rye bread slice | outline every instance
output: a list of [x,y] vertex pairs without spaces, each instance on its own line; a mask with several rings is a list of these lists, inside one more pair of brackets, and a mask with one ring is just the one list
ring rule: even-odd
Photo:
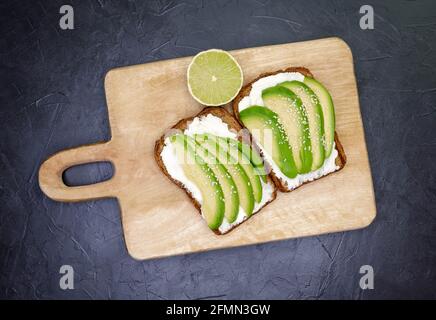
[[[238,107],[239,103],[244,97],[249,95],[251,91],[253,83],[262,78],[280,73],[287,72],[298,72],[308,77],[314,78],[313,74],[306,68],[302,67],[290,67],[288,68],[272,72],[263,73],[249,83],[243,87],[232,103],[232,107],[235,117],[239,122],[243,126],[239,116],[239,111]],[[337,132],[335,130],[335,138],[334,136],[336,150],[338,151],[338,156],[335,161],[335,162],[339,169],[312,181],[320,180],[320,179],[332,173],[338,172],[340,170],[345,166],[346,162],[346,156],[342,145],[340,142]],[[270,175],[276,185],[280,191],[285,192],[289,192],[299,188],[289,189],[283,180],[279,179],[270,169]],[[308,183],[311,181],[307,181],[298,187],[300,187]]]
[[[178,122],[165,133],[160,139],[156,141],[154,152],[155,159],[159,167],[162,171],[171,181],[184,190],[188,197],[200,214],[201,214],[201,205],[193,196],[187,188],[180,182],[176,180],[169,174],[161,157],[161,153],[165,144],[165,139],[172,130],[176,129],[184,131],[193,120],[194,118],[206,116],[210,114],[218,117],[229,126],[229,128],[237,133],[239,133],[242,127],[238,121],[226,110],[220,107],[207,107],[200,112],[195,116],[183,119]],[[218,235],[224,234],[229,232],[253,216],[268,204],[275,200],[277,193],[277,187],[269,174],[267,177],[267,183],[269,183],[273,186],[274,190],[272,194],[272,198],[249,217],[248,217],[239,224],[234,226],[227,231],[222,233],[218,230],[211,230]],[[238,140],[247,142],[246,138],[238,135]]]

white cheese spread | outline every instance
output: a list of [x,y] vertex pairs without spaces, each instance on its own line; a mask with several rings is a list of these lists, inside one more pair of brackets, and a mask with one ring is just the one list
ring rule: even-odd
[[[185,187],[200,204],[202,204],[202,196],[200,191],[196,185],[187,178],[180,163],[179,163],[174,149],[168,137],[164,140],[164,146],[161,153],[161,157],[166,169],[172,178],[182,183]],[[189,136],[193,136],[196,134],[202,134],[207,133],[222,137],[237,139],[237,133],[231,131],[226,123],[222,121],[223,120],[209,113],[208,115],[194,118],[192,122],[188,126],[184,133]],[[262,183],[262,189],[263,193],[261,202],[255,204],[253,214],[258,211],[266,203],[271,200],[274,190],[274,188],[270,182],[266,183]],[[245,220],[248,216],[240,206],[237,218],[233,223],[229,223],[225,217],[219,228],[220,233],[224,233]]]
[[[273,160],[271,155],[258,143],[261,150],[267,163],[270,164],[271,169],[276,176],[287,185],[289,190],[294,189],[305,182],[314,180],[335,171],[339,169],[335,162],[338,153],[334,146],[330,155],[319,169],[305,174],[299,174],[294,178],[290,178],[284,175]],[[245,97],[240,101],[238,106],[239,112],[253,105],[261,106],[265,106],[262,97],[262,92],[263,90],[276,85],[285,81],[291,81],[295,80],[303,82],[304,80],[304,75],[297,72],[284,72],[262,78],[252,84],[252,88],[249,95]]]

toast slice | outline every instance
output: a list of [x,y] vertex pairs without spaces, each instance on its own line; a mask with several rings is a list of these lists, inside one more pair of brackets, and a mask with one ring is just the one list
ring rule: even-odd
[[[166,139],[177,130],[178,132],[187,130],[195,118],[201,119],[210,115],[214,116],[218,118],[227,125],[229,130],[235,133],[239,133],[242,128],[239,122],[226,110],[220,107],[207,107],[193,117],[183,119],[178,122],[163,135],[160,139],[156,141],[154,152],[155,159],[159,167],[162,171],[171,181],[184,190],[190,200],[199,212],[201,215],[201,204],[195,197],[191,190],[180,181],[174,178],[169,172],[170,170],[166,166],[162,156],[162,153],[165,147]],[[220,228],[211,231],[219,235],[224,234],[232,230],[246,220],[251,217],[276,198],[277,188],[270,175],[266,175],[266,183],[272,190],[269,199],[256,208],[251,215],[247,215],[242,218],[238,218],[233,224],[228,225],[228,223],[224,229]],[[242,135],[238,136],[238,140],[248,144],[247,139]],[[260,152],[256,149],[257,152]]]
[[[299,187],[312,181],[315,181],[332,173],[336,172],[340,170],[345,166],[346,162],[346,156],[342,145],[339,139],[337,132],[335,130],[334,136],[335,148],[338,152],[338,156],[336,157],[335,162],[337,169],[333,171],[312,180],[305,181],[301,184],[293,188],[289,188],[286,182],[275,174],[271,168],[271,164],[265,162],[267,169],[271,176],[274,182],[280,191],[285,192],[289,192],[294,190]],[[300,73],[306,77],[314,78],[313,74],[306,68],[302,67],[290,67],[285,69],[279,70],[272,72],[264,73],[260,75],[242,88],[240,92],[237,96],[232,103],[232,107],[235,117],[242,126],[243,124],[239,115],[239,104],[244,97],[249,96],[252,89],[252,85],[257,81],[265,77],[287,72],[296,72]],[[261,152],[263,157],[262,150]]]

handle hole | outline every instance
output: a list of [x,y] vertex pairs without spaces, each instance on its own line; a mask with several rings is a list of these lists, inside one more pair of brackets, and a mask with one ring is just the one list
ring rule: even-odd
[[111,162],[107,161],[101,161],[97,162],[76,165],[68,168],[63,172],[62,177],[64,184],[71,187],[77,186],[81,186],[94,184],[105,181],[111,179],[114,173],[114,168]]

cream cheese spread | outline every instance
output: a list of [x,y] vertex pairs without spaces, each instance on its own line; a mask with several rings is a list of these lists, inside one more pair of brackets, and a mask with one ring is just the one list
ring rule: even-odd
[[[272,158],[271,154],[258,143],[257,144],[262,152],[267,163],[270,164],[272,172],[282,181],[286,184],[289,190],[294,189],[305,182],[314,180],[335,171],[339,169],[335,162],[338,155],[338,152],[334,146],[330,155],[319,169],[305,174],[299,174],[294,178],[290,178],[284,175]],[[284,72],[262,78],[253,83],[251,90],[249,95],[245,97],[239,102],[238,107],[239,112],[253,105],[261,106],[265,106],[262,97],[262,91],[285,81],[291,81],[295,80],[300,81],[304,81],[304,75],[297,72]]]
[[[164,140],[164,146],[161,153],[161,157],[166,169],[172,178],[180,182],[192,195],[201,205],[202,203],[202,196],[200,191],[196,185],[187,178],[180,163],[179,163],[174,149],[168,137]],[[183,133],[189,136],[193,136],[196,134],[202,134],[207,133],[222,137],[237,139],[237,133],[230,130],[227,124],[222,119],[211,114],[208,115],[194,118]],[[272,199],[274,188],[270,182],[266,183],[262,182],[262,189],[263,193],[261,203],[256,203],[252,214],[260,210],[262,206]],[[240,206],[238,215],[235,221],[231,223],[224,217],[223,221],[219,228],[220,233],[224,233],[245,220],[248,216]]]
[[291,81],[295,80],[300,81],[304,81],[304,75],[300,73],[296,72],[284,72],[262,78],[253,83],[251,89],[250,94],[242,99],[239,103],[238,107],[240,112],[245,109],[253,105],[264,106],[262,95],[263,90],[274,86],[280,83],[287,81]]

